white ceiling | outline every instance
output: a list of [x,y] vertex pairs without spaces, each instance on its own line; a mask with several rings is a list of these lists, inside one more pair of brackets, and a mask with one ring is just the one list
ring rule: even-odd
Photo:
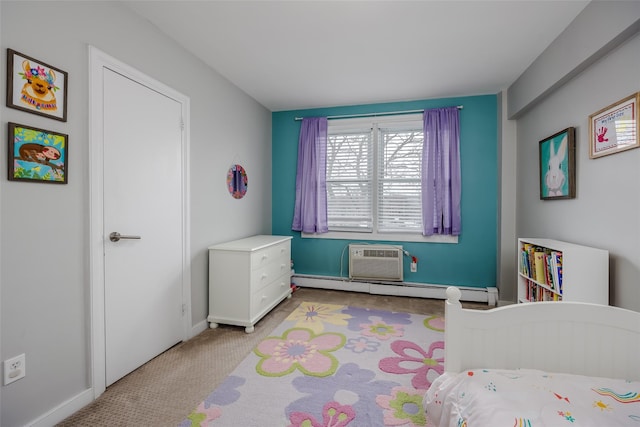
[[498,93],[507,88],[583,9],[589,1],[584,0],[422,1],[222,1],[204,0],[194,1],[124,1],[141,15],[271,111],[275,111]]

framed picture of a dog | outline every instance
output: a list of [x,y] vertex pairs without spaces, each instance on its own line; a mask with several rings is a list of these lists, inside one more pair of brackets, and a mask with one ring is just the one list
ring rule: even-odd
[[6,103],[7,107],[13,108],[40,115],[65,122],[67,121],[67,97],[68,73],[36,59],[7,48],[7,96]]
[[27,181],[32,182],[66,184],[68,176],[68,135],[60,133],[9,122],[8,127],[8,150],[8,179],[14,181]]

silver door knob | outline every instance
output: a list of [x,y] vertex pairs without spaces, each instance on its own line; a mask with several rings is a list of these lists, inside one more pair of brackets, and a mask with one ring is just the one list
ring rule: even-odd
[[113,232],[109,234],[109,240],[113,242],[117,242],[122,239],[141,239],[141,236],[125,235],[121,235],[121,234],[117,232]]

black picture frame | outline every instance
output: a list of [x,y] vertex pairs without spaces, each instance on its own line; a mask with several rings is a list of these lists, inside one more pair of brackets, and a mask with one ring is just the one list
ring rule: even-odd
[[539,168],[540,200],[569,199],[575,198],[576,193],[575,162],[575,127],[569,127],[540,141],[539,142]]
[[34,58],[9,48],[7,48],[7,88],[6,103],[7,107],[65,122],[67,121],[67,111],[68,73]]
[[13,181],[25,181],[39,183],[66,184],[68,180],[68,135],[61,133],[9,122],[8,127],[8,180]]

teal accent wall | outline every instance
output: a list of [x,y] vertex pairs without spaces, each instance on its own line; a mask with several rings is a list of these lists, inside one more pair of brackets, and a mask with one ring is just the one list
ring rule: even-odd
[[498,193],[498,122],[497,95],[476,96],[416,101],[276,112],[272,113],[272,233],[276,235],[292,235],[292,257],[296,274],[348,277],[348,244],[356,242],[382,243],[366,240],[302,239],[299,233],[291,230],[295,201],[295,184],[298,140],[301,121],[295,121],[295,117],[374,113],[433,108],[461,105],[460,120],[462,187],[462,233],[457,244],[390,241],[385,243],[402,244],[404,248],[419,259],[417,273],[409,272],[409,260],[405,256],[404,269],[404,282],[478,287],[496,286]]

